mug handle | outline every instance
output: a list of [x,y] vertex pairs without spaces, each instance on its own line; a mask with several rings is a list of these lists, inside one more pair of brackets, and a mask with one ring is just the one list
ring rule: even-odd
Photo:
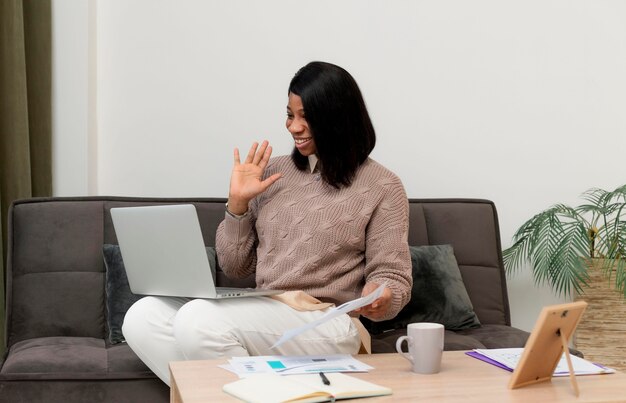
[[402,343],[405,339],[410,350],[410,346],[413,342],[413,341],[412,337],[408,336],[402,336],[397,339],[396,344],[396,349],[398,353],[412,363],[413,363],[413,359],[412,355],[402,350]]

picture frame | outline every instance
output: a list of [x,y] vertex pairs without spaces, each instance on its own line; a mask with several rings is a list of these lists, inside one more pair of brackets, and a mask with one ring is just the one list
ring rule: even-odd
[[569,342],[577,327],[588,304],[584,301],[553,305],[544,307],[541,312],[525,346],[518,365],[513,372],[508,385],[510,389],[518,388],[540,382],[550,381],[562,355],[565,351],[570,373],[570,379],[576,395],[578,395],[578,389],[569,354]]

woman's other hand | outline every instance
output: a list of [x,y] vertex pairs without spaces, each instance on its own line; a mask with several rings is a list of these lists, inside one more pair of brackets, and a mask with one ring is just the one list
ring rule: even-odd
[[[390,288],[385,287],[381,296],[370,304],[354,311],[361,315],[373,320],[383,319],[391,306],[392,298],[392,292]],[[362,290],[362,297],[368,295],[376,290],[380,286],[375,283],[367,283]]]
[[279,172],[263,180],[262,179],[264,171],[269,161],[272,152],[272,148],[267,141],[263,141],[261,145],[256,142],[252,145],[244,162],[240,162],[239,150],[235,147],[234,154],[234,166],[231,175],[228,205],[228,210],[232,213],[238,215],[244,214],[248,209],[248,203],[255,197],[263,192],[277,180],[282,176]]

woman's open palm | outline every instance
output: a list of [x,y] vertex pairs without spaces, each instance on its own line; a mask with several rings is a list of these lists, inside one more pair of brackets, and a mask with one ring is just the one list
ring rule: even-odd
[[240,162],[239,150],[235,147],[234,154],[234,164],[231,176],[229,196],[229,205],[236,203],[247,203],[255,197],[263,192],[271,185],[280,178],[281,174],[277,173],[263,180],[263,174],[271,156],[272,148],[266,140],[260,146],[255,142],[251,147],[243,163]]

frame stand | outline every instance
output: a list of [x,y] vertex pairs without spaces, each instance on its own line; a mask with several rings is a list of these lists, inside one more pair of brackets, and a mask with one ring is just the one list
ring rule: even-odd
[[575,375],[573,366],[571,361],[567,338],[565,336],[560,330],[557,331],[560,336],[562,345],[563,353],[565,355],[569,371],[569,375],[572,387],[574,391],[576,397],[579,397],[579,389]]

